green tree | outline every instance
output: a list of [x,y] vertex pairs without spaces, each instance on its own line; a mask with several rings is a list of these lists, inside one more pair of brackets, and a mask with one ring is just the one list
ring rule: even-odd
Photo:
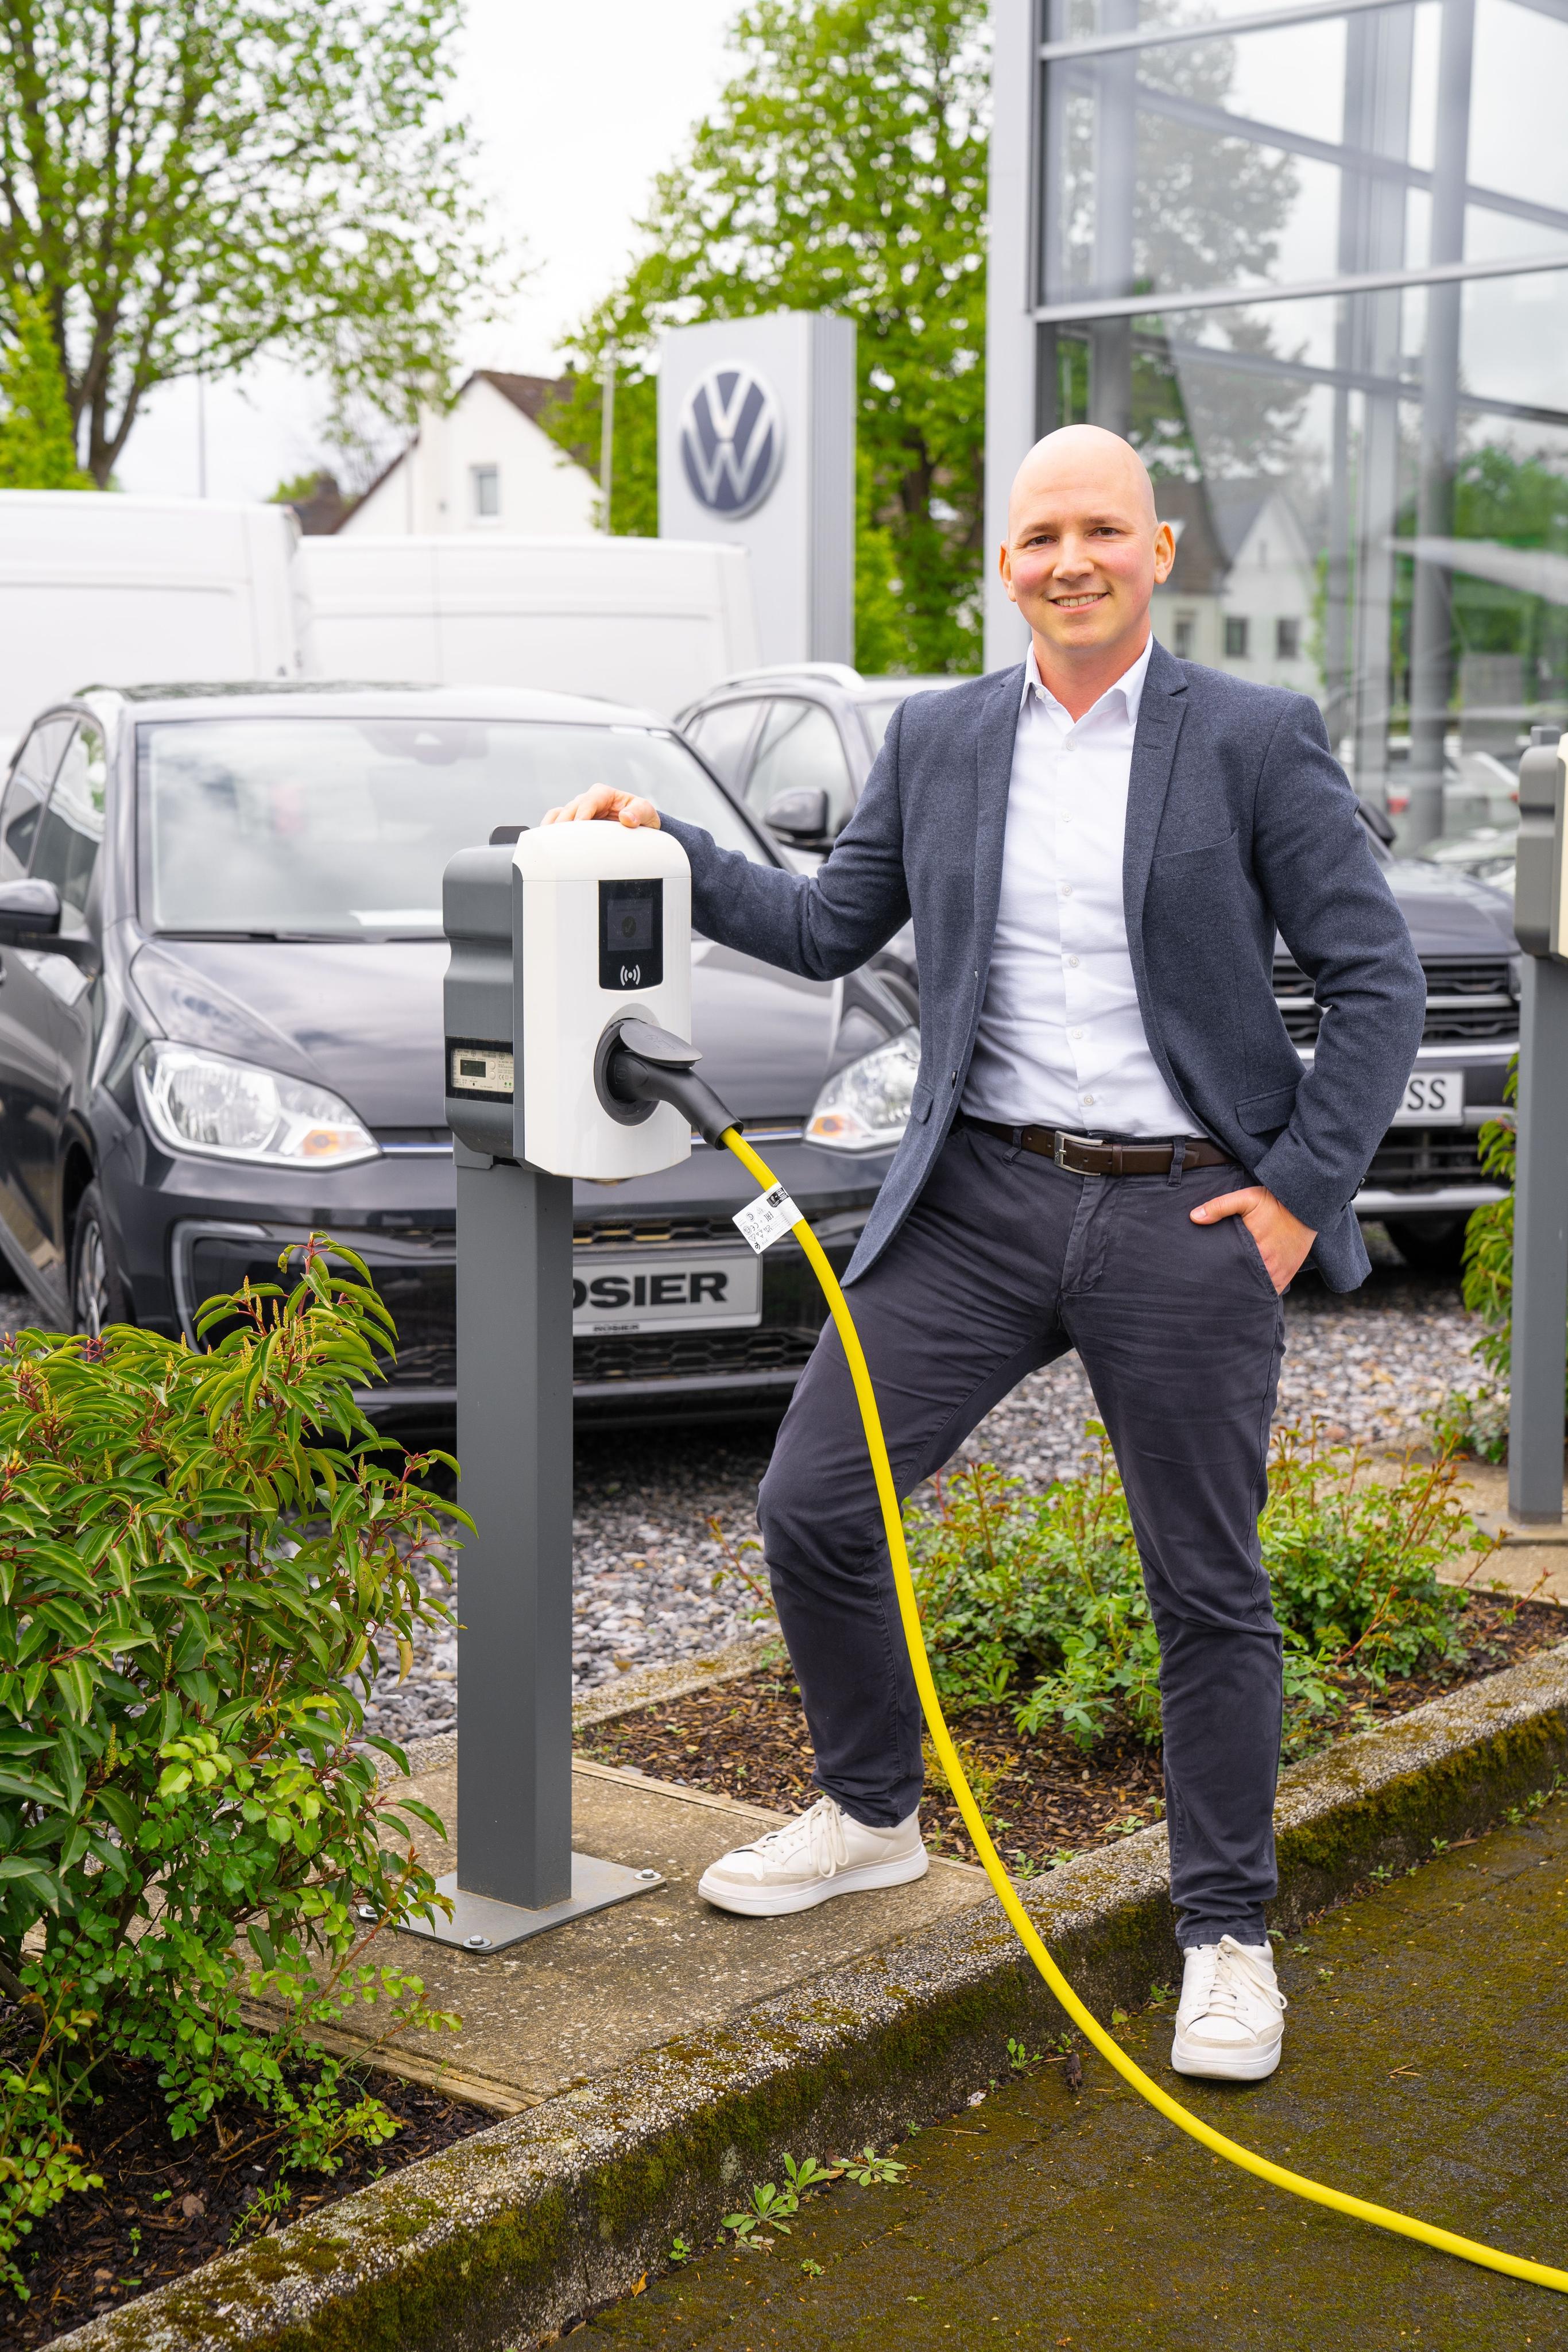
[[61,368],[43,303],[25,291],[16,295],[11,342],[0,352],[0,488],[90,489],[94,484],[77,466],[70,411]]
[[642,257],[568,345],[580,370],[575,391],[548,423],[562,446],[599,446],[599,375],[607,345],[619,355],[612,506],[612,528],[626,533],[656,530],[655,386],[652,372],[658,333],[674,324],[781,308],[834,310],[856,320],[859,349],[858,658],[866,669],[967,670],[978,667],[983,476],[987,57],[985,0],[756,0],[741,11],[730,37],[739,68],[693,136],[688,155],[657,182]]
[[468,133],[445,108],[461,0],[0,0],[0,301],[26,291],[42,299],[63,372],[77,448],[97,483],[106,484],[148,392],[175,376],[233,371],[269,346],[326,373],[341,396],[368,394],[398,416],[447,388],[454,329],[494,269],[465,181]]

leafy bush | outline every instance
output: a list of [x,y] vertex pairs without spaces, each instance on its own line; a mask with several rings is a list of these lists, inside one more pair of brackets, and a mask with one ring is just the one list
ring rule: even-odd
[[[1126,1499],[1103,1429],[1092,1422],[1085,1475],[1030,1496],[992,1465],[980,1465],[940,1484],[935,1510],[907,1507],[905,1520],[917,1594],[938,1688],[956,1707],[1005,1701],[1024,1733],[1054,1722],[1086,1748],[1119,1722],[1150,1744],[1159,1737],[1158,1654]],[[1474,1546],[1474,1528],[1453,1499],[1454,1465],[1406,1465],[1395,1484],[1369,1481],[1358,1454],[1283,1431],[1271,1455],[1270,1500],[1261,1523],[1262,1556],[1284,1636],[1289,1746],[1297,1748],[1367,1695],[1423,1664],[1462,1663],[1463,1591],[1437,1581],[1437,1568]]]
[[[1517,1135],[1512,1118],[1487,1123],[1480,1130],[1478,1149],[1484,1171],[1508,1187],[1504,1197],[1474,1210],[1467,1225],[1464,1250],[1463,1297],[1466,1307],[1481,1318],[1482,1329],[1471,1350],[1488,1375],[1474,1390],[1455,1391],[1432,1418],[1438,1444],[1498,1463],[1507,1460],[1511,1363]],[[1518,1055],[1511,1066],[1504,1098],[1511,1104],[1517,1099]]]
[[[409,1664],[414,1625],[450,1613],[421,1591],[417,1563],[446,1507],[414,1481],[430,1456],[383,1468],[387,1449],[352,1397],[391,1349],[392,1319],[353,1255],[313,1236],[290,1289],[264,1285],[204,1306],[198,1330],[226,1332],[207,1353],[127,1327],[91,1339],[25,1331],[0,1350],[0,1981],[15,2003],[0,2054],[0,2275],[23,2287],[11,2254],[34,2217],[89,2181],[71,2137],[70,2111],[91,2100],[94,2073],[131,2063],[156,2070],[173,2138],[187,2137],[235,2096],[265,2109],[294,2167],[331,2171],[348,2142],[384,2140],[397,2126],[309,2037],[360,2000],[388,2002],[392,2026],[431,2022],[419,1979],[363,1960],[378,1924],[433,1911],[434,1885],[413,1854],[414,1822],[441,1826],[423,1807],[382,1790],[371,1743],[352,1683],[367,1687],[387,1648]],[[283,2020],[270,2036],[245,2021],[246,1999],[266,2001]]]

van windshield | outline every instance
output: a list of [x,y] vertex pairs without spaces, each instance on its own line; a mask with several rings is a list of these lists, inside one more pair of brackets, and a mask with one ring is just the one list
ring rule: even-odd
[[486,843],[497,825],[537,825],[547,810],[598,782],[649,797],[664,812],[704,826],[722,846],[766,861],[756,838],[681,740],[643,728],[481,720],[285,718],[154,721],[137,730],[141,919],[152,931],[247,936],[441,936],[442,873],[458,849]]

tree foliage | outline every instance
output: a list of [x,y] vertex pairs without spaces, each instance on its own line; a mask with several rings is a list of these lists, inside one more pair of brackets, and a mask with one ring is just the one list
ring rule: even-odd
[[576,394],[549,422],[561,446],[598,446],[599,372],[607,345],[619,352],[612,522],[618,532],[657,530],[653,360],[659,331],[676,324],[781,308],[835,310],[856,320],[859,354],[858,658],[868,670],[962,671],[979,667],[978,583],[983,492],[987,11],[982,0],[751,0],[730,36],[738,68],[677,165],[660,178],[643,231],[644,252],[568,345],[580,370]]
[[62,371],[43,302],[24,289],[14,295],[13,339],[0,352],[0,488],[79,489],[95,487],[77,465],[70,411]]
[[[379,1924],[433,1911],[434,1883],[414,1856],[415,1822],[441,1829],[425,1809],[381,1787],[353,1685],[367,1686],[384,1650],[407,1661],[414,1624],[448,1612],[422,1591],[417,1558],[445,1511],[413,1478],[419,1461],[383,1469],[384,1445],[353,1398],[391,1349],[391,1321],[357,1258],[312,1239],[290,1289],[270,1285],[206,1303],[198,1326],[225,1334],[208,1353],[128,1327],[89,1339],[24,1331],[0,1349],[0,1984],[15,2004],[0,2021],[0,2280],[25,2286],[11,2255],[35,2217],[88,2182],[71,2126],[105,2063],[139,2070],[161,2087],[175,2138],[192,2132],[227,2098],[266,2108],[293,2165],[331,2170],[346,2140],[384,2140],[397,2126],[311,2040],[357,2000],[387,2000],[395,2022],[446,2023],[423,2010],[421,1983],[364,1958]],[[246,1998],[269,2003],[281,2029],[269,2037],[246,2020]]]
[[40,297],[63,367],[78,449],[97,483],[105,486],[148,392],[173,377],[233,371],[269,345],[326,373],[341,394],[369,392],[397,415],[446,388],[455,326],[492,265],[465,179],[468,134],[445,110],[460,0],[0,0],[0,296]]

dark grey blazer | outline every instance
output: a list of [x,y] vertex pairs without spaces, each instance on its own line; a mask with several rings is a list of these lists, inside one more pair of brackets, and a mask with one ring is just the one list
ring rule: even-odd
[[[1312,1257],[1332,1288],[1354,1288],[1369,1264],[1351,1202],[1402,1096],[1422,1033],[1426,985],[1403,918],[1375,857],[1313,701],[1176,659],[1155,644],[1143,692],[1132,764],[1123,869],[1126,929],[1146,1036],[1166,1080],[1202,1129],[1317,1233]],[[692,862],[695,925],[711,938],[800,973],[831,979],[859,965],[913,916],[921,991],[921,1064],[907,1131],[851,1263],[850,1280],[874,1263],[917,1197],[960,1100],[993,949],[1021,667],[1015,667],[948,690],[912,696],[898,709],[856,811],[824,865],[810,877],[758,866],[686,823],[663,818]],[[1312,1066],[1305,1072],[1274,1002],[1270,971],[1277,930],[1325,1007]]]

